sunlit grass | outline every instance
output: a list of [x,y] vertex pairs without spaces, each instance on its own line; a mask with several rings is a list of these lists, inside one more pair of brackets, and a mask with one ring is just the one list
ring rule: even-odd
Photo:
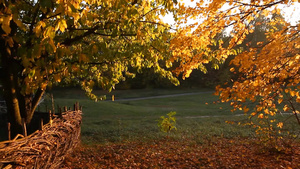
[[[62,90],[54,90],[53,93],[55,104],[55,108],[66,106],[72,108],[75,102],[79,102],[83,110],[83,118],[81,139],[84,144],[101,144],[131,141],[140,141],[155,140],[166,137],[170,137],[176,139],[188,138],[198,143],[201,143],[206,140],[217,138],[250,137],[255,137],[254,128],[248,126],[236,125],[240,122],[245,122],[249,121],[248,115],[244,115],[242,111],[233,113],[231,112],[231,108],[228,103],[218,103],[218,97],[213,95],[213,91],[208,89],[192,90],[185,89],[181,90],[155,89],[116,91],[109,93],[102,91],[96,91],[97,94],[107,94],[109,99],[113,93],[116,97],[116,102],[111,100],[95,102],[87,98],[82,90],[76,89]],[[162,133],[157,125],[160,117],[165,115],[171,111],[176,111],[176,126],[177,130],[169,133]],[[153,96],[179,94],[181,93],[195,93],[195,95],[184,95],[162,98],[156,98],[140,100],[119,100],[126,98],[137,98]],[[284,123],[291,131],[295,131],[299,128],[295,124],[292,117]],[[46,97],[39,110],[44,111],[46,107],[50,109],[52,104],[50,97]],[[225,121],[231,121],[236,122],[233,126]],[[277,117],[280,119],[287,119],[286,115]]]
[[[140,140],[158,139],[167,136],[177,138],[182,138],[186,137],[195,139],[195,141],[200,142],[204,139],[208,139],[213,136],[224,137],[247,137],[253,134],[250,129],[227,124],[225,121],[232,120],[238,121],[248,118],[245,116],[235,116],[230,110],[230,106],[226,103],[215,104],[219,98],[213,95],[213,92],[206,89],[196,90],[179,90],[155,89],[153,90],[140,90],[118,91],[113,91],[117,98],[135,98],[162,95],[166,95],[182,93],[189,93],[204,92],[194,95],[178,96],[163,98],[157,98],[142,100],[124,101],[106,101],[94,102],[86,98],[82,93],[78,93],[79,91],[73,90],[73,94],[68,92],[64,96],[54,91],[55,103],[61,106],[65,105],[72,107],[73,103],[78,101],[83,107],[82,139],[83,143],[90,144]],[[177,126],[177,131],[169,133],[162,133],[157,126],[158,120],[161,116],[165,115],[171,111],[176,111]],[[100,95],[104,91],[97,91]]]
[[[255,137],[254,127],[237,125],[239,121],[243,123],[249,121],[248,115],[244,115],[242,111],[233,113],[231,112],[231,108],[228,103],[218,103],[218,97],[213,95],[213,91],[207,89],[191,90],[186,89],[182,90],[154,89],[114,91],[114,93],[108,93],[103,91],[95,91],[99,94],[108,94],[108,98],[113,94],[116,96],[116,101],[103,101],[95,102],[87,98],[82,90],[76,89],[70,89],[62,91],[54,89],[53,93],[55,104],[55,108],[66,106],[72,108],[75,102],[79,102],[83,109],[83,118],[81,139],[84,144],[102,144],[129,141],[144,141],[161,139],[167,136],[177,139],[188,138],[198,143],[202,143],[206,140],[219,137],[223,138],[244,137]],[[177,130],[169,133],[162,133],[157,125],[160,116],[164,116],[171,111],[176,111],[176,126]],[[294,118],[287,115],[280,115],[276,118],[284,122],[284,126],[293,132],[299,130],[299,126],[297,126]],[[156,98],[140,100],[119,100],[126,98],[137,98],[162,95],[180,94],[181,93],[199,93],[194,95],[184,95],[162,98]],[[40,107],[40,111],[45,111],[45,108],[51,109],[51,97],[46,97]],[[226,123],[226,121],[232,121],[236,123],[233,125]],[[2,128],[5,128],[4,123]]]

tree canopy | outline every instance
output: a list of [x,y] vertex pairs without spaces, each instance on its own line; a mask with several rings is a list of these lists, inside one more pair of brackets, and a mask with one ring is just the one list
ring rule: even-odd
[[92,94],[92,88],[96,85],[109,90],[126,77],[135,76],[130,70],[140,71],[143,67],[152,69],[162,76],[170,79],[176,85],[178,81],[168,69],[172,65],[168,60],[172,54],[169,48],[172,36],[169,25],[163,22],[161,17],[168,13],[173,13],[176,19],[175,4],[172,0],[139,1],[119,1],[111,0],[107,1],[93,0],[27,0],[23,1],[13,0],[1,0],[0,5],[0,39],[1,49],[0,54],[3,77],[4,97],[6,101],[10,121],[20,125],[22,117],[29,124],[37,104],[47,87],[57,85],[79,84],[93,100],[101,99]]
[[[186,77],[188,77],[192,69],[202,67],[202,64],[208,62],[208,58],[216,59],[219,61],[223,61],[231,55],[237,55],[231,62],[231,71],[239,75],[238,79],[233,81],[234,84],[225,86],[223,84],[217,88],[217,93],[224,102],[230,102],[235,110],[244,110],[245,113],[249,113],[251,118],[257,117],[269,125],[265,128],[258,128],[259,131],[266,130],[272,131],[279,130],[283,127],[283,122],[277,121],[271,117],[283,112],[290,113],[295,117],[297,121],[300,125],[299,114],[300,93],[299,90],[300,74],[299,35],[299,24],[292,26],[281,17],[281,7],[292,5],[298,1],[273,0],[263,1],[258,1],[214,0],[210,2],[202,1],[198,1],[195,7],[191,7],[181,8],[184,15],[184,20],[178,20],[178,25],[184,22],[191,18],[195,18],[199,20],[204,18],[203,22],[187,26],[178,30],[177,34],[182,35],[172,39],[171,48],[174,47],[172,56],[180,56],[181,64],[176,70],[177,73],[183,72]],[[259,28],[265,30],[265,38],[255,42],[246,38],[250,34],[254,32],[256,27],[253,21],[260,16],[264,16],[269,20],[264,28]],[[216,38],[225,28],[230,28],[230,39],[225,46],[222,38]],[[255,105],[253,109],[246,104],[249,100]],[[238,51],[236,46],[240,46],[244,43],[247,46]],[[219,48],[212,50],[211,46],[216,46],[217,43]],[[178,45],[188,41],[187,45]],[[263,24],[258,21],[256,25]]]

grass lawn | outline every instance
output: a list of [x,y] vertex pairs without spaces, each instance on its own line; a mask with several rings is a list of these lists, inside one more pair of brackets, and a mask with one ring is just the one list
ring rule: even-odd
[[[243,112],[239,112],[231,113],[231,108],[228,103],[218,103],[218,97],[213,95],[213,91],[206,89],[182,89],[178,90],[170,89],[155,89],[114,91],[110,94],[103,91],[95,91],[98,95],[107,94],[107,101],[94,102],[85,97],[84,92],[74,89],[67,90],[57,90],[53,91],[56,105],[72,107],[75,102],[79,102],[83,106],[82,143],[64,162],[64,168],[282,168],[300,168],[300,148],[299,137],[292,140],[286,138],[284,148],[276,147],[267,144],[256,137],[254,129],[248,126],[243,126],[227,124],[226,121],[245,122],[249,120],[247,115],[243,115]],[[160,117],[172,111],[177,112],[176,116],[176,124],[177,130],[169,133],[164,133],[160,131],[157,125]],[[289,124],[295,124],[292,117],[285,122],[291,132],[299,132],[299,126]],[[172,97],[156,98],[136,100],[126,100],[126,98],[142,98],[163,95],[175,95]],[[49,99],[45,99],[44,104],[51,105]],[[183,93],[193,93],[193,95],[177,95]],[[110,100],[113,94],[117,100],[113,101]],[[287,116],[278,118],[287,118]]]
[[[208,136],[220,136],[228,138],[239,136],[246,137],[253,135],[252,130],[246,127],[235,126],[225,123],[225,121],[232,120],[236,121],[247,120],[247,116],[242,115],[238,116],[230,111],[230,106],[226,103],[221,103],[215,104],[219,97],[213,95],[213,92],[206,89],[194,90],[179,90],[153,89],[151,90],[141,90],[115,91],[109,94],[108,99],[114,93],[116,100],[114,101],[107,100],[107,101],[94,102],[86,98],[81,91],[75,90],[64,91],[63,96],[61,91],[54,91],[53,94],[55,99],[55,103],[61,106],[66,105],[70,107],[77,101],[83,106],[82,141],[85,144],[113,143],[127,141],[156,139],[161,138],[167,135],[172,135],[172,137],[192,137],[200,142]],[[176,111],[176,123],[177,131],[167,134],[160,131],[157,125],[160,117],[172,111]],[[181,94],[179,93],[194,93],[194,95],[176,95],[172,97],[137,100],[126,100],[118,101],[118,99],[133,98],[140,98],[152,96]],[[95,91],[99,94],[106,94],[102,91]]]

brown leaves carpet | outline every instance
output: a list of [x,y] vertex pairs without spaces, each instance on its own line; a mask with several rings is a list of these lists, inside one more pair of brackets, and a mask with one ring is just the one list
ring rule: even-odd
[[158,141],[146,142],[128,142],[120,144],[97,145],[91,146],[85,146],[81,145],[76,148],[73,153],[66,158],[63,164],[62,168],[109,168],[113,169],[122,168],[175,168],[186,169],[213,168],[234,168],[238,169],[247,168],[271,168],[277,169],[284,168],[288,169],[292,168],[295,169],[300,168],[300,146],[299,142],[293,141],[290,145],[286,145],[285,148],[273,148],[269,145],[262,145],[262,143],[254,139],[233,139],[217,138],[213,140],[208,140],[201,143],[197,143],[192,140],[176,140],[167,138]]

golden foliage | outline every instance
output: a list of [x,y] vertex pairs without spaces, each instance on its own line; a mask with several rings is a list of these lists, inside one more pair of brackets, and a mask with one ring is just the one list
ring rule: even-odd
[[[249,112],[251,118],[256,117],[264,121],[268,120],[269,130],[275,121],[271,121],[271,117],[284,111],[295,116],[300,124],[297,112],[299,112],[300,94],[299,88],[300,80],[300,36],[299,38],[300,25],[292,26],[281,17],[270,17],[273,16],[280,16],[280,9],[278,5],[286,6],[292,5],[293,1],[277,1],[273,0],[259,1],[213,0],[204,4],[204,0],[196,4],[196,7],[188,7],[180,6],[179,13],[185,18],[177,21],[178,29],[171,42],[172,57],[171,61],[179,62],[179,66],[174,72],[178,75],[182,73],[184,78],[188,77],[193,69],[201,68],[205,64],[213,60],[215,60],[221,63],[229,56],[236,55],[231,62],[232,67],[230,71],[241,76],[226,88],[224,85],[217,87],[217,94],[219,94],[223,102],[230,102],[234,110],[244,110],[245,114]],[[259,15],[268,16],[270,21],[266,30],[267,42],[259,42],[253,47],[249,46],[242,51],[236,51],[237,47],[242,44],[247,36],[254,31],[254,25],[251,24]],[[226,28],[230,28],[230,38],[226,45],[221,41],[216,43]],[[198,24],[194,24],[183,26],[191,18],[195,18],[202,21]],[[249,101],[254,102],[255,108],[248,107],[247,102]],[[273,126],[283,127],[283,122],[277,122]]]
[[[1,34],[1,40],[5,41],[7,52],[15,51],[17,53],[13,57],[20,62],[20,73],[22,77],[18,76],[23,95],[29,95],[35,92],[39,87],[44,89],[48,86],[73,83],[80,84],[84,84],[86,80],[96,82],[94,84],[110,90],[114,85],[125,79],[124,74],[132,74],[127,67],[132,67],[140,71],[142,67],[153,67],[157,73],[171,80],[174,84],[178,84],[178,81],[168,69],[172,63],[167,61],[171,54],[169,47],[169,41],[172,37],[170,25],[163,22],[160,15],[174,12],[175,17],[175,4],[172,0],[162,1],[129,1],[125,0],[121,1],[110,0],[106,1],[90,0],[72,0],[68,1],[62,0],[45,1],[40,0],[36,1],[0,1],[0,24],[3,31]],[[87,86],[82,86],[88,92]],[[88,89],[94,86],[88,85]]]

